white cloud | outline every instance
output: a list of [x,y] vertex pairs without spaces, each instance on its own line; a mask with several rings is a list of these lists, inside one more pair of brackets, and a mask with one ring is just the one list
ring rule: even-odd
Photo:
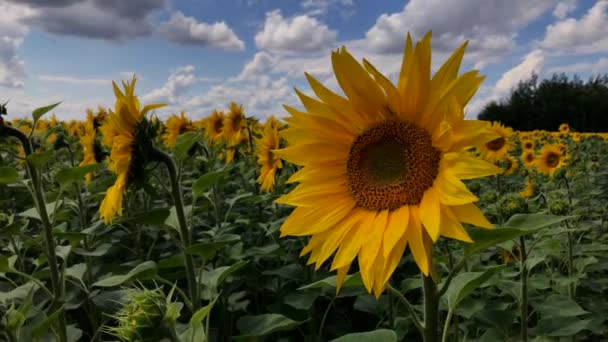
[[209,46],[207,47],[218,48],[228,50],[245,50],[245,44],[224,21],[218,22],[211,24],[197,21],[195,18],[186,16],[179,11],[172,14],[169,20],[161,25],[159,31],[164,37],[179,44],[186,45]]
[[76,85],[85,85],[92,86],[90,85],[108,86],[111,84],[111,80],[105,79],[94,78],[92,79],[80,78],[64,75],[53,75],[43,74],[38,76],[39,80],[47,82],[52,82],[69,84]]
[[278,60],[278,58],[265,51],[260,51],[255,54],[252,60],[246,63],[243,69],[240,74],[237,78],[238,80],[251,79],[256,77],[259,75],[266,74],[272,72]]
[[510,70],[504,73],[502,77],[496,82],[495,90],[498,94],[502,95],[507,93],[521,81],[530,77],[532,73],[539,74],[544,64],[545,57],[542,50],[534,50],[524,57],[521,63]]
[[268,50],[273,52],[289,54],[307,52],[316,52],[333,44],[337,37],[337,32],[329,29],[326,25],[319,22],[316,18],[305,15],[301,15],[290,18],[284,18],[279,10],[275,10],[270,12],[266,13],[266,19],[262,30],[255,35],[255,40],[256,46],[260,49]]
[[541,47],[558,51],[570,54],[588,54],[608,51],[608,1],[604,0],[600,0],[595,3],[583,17],[579,19],[569,18],[547,26],[544,39],[540,45]]
[[605,72],[608,68],[608,57],[603,57],[598,60],[594,62],[581,62],[565,65],[553,67],[547,70],[550,73],[583,73],[600,74]]
[[0,13],[2,13],[2,19],[0,19],[0,86],[15,88],[23,87],[23,81],[26,76],[25,62],[17,55],[18,48],[22,45],[24,38],[29,31],[28,27],[20,22],[32,11],[29,8],[0,1]]
[[171,72],[166,83],[162,87],[154,89],[141,97],[144,103],[158,103],[175,104],[181,101],[183,94],[187,92],[194,84],[198,82],[198,78],[194,73],[195,68],[191,65],[187,65],[176,69]]
[[328,12],[330,7],[340,7],[343,16],[348,16],[352,13],[353,9],[353,0],[305,0],[301,2],[301,6],[306,12],[305,14],[309,16],[317,16],[326,15]]
[[567,17],[568,14],[576,9],[577,1],[578,0],[566,0],[559,3],[558,3],[553,12],[553,15],[559,19],[563,19]]

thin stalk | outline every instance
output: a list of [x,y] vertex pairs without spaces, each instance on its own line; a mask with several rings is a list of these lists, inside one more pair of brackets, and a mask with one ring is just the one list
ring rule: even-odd
[[568,247],[567,245],[568,259],[568,268],[569,282],[570,282],[568,290],[569,290],[569,297],[574,300],[575,294],[575,290],[576,290],[574,282],[572,280],[574,273],[574,268],[573,261],[574,263],[573,252],[573,247],[574,243],[570,229],[571,227],[566,219],[566,225],[568,230],[567,233],[567,241]]
[[527,342],[528,340],[528,270],[526,265],[527,255],[525,243],[525,239],[522,235],[520,238],[520,249],[521,257],[520,261],[521,275],[521,304],[520,302],[521,337],[522,341]]
[[[60,280],[61,276],[59,271],[57,258],[55,253],[56,247],[51,224],[46,208],[46,204],[40,176],[38,170],[30,161],[26,162],[27,171],[32,182],[32,190],[34,197],[34,201],[43,225],[45,241],[46,252],[48,260],[52,289],[54,296],[53,306],[51,310],[53,311],[62,306],[62,296],[63,292]],[[13,136],[19,140],[23,146],[26,157],[33,153],[33,149],[30,139],[22,132],[17,129],[8,126],[0,125],[0,136],[7,135]],[[67,342],[67,322],[63,309],[58,318],[58,326],[59,338],[61,342]]]
[[449,309],[451,310],[448,310],[448,313],[444,324],[442,337],[441,341],[443,342],[447,342],[448,338],[448,334],[451,321],[451,320],[453,316],[453,310]]
[[393,286],[389,284],[388,283],[387,288],[389,292],[390,293],[394,295],[403,303],[411,317],[414,324],[422,336],[423,334],[424,336],[424,327],[423,325],[418,318],[418,317],[413,307],[402,293],[393,287]]
[[439,298],[436,284],[430,275],[426,276],[422,273],[424,302],[424,342],[438,342],[438,318],[439,309],[438,311]]
[[323,339],[322,338],[322,334],[325,323],[329,312],[336,299],[336,297],[334,296],[328,305],[325,311],[321,321],[318,333],[319,338]]
[[184,252],[191,244],[190,232],[188,228],[183,200],[182,191],[179,181],[177,166],[173,158],[168,154],[155,147],[152,150],[152,158],[165,164],[168,170],[171,183],[171,192],[176,210],[179,226],[180,234],[185,262],[186,273],[188,284],[189,295],[192,303],[193,312],[197,310],[199,305],[198,294],[198,289],[196,277],[194,259],[192,255]]

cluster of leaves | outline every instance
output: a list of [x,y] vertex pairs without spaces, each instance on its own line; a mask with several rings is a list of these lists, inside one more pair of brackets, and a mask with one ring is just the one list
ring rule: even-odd
[[[279,239],[279,228],[291,209],[272,202],[294,186],[284,182],[296,169],[288,164],[280,171],[274,193],[261,193],[256,182],[257,165],[251,152],[240,151],[233,163],[227,165],[218,159],[219,148],[208,145],[200,132],[182,133],[171,152],[178,162],[193,245],[186,250],[196,261],[202,308],[194,312],[189,307],[183,257],[178,241],[179,228],[168,185],[167,169],[158,165],[148,165],[142,187],[128,191],[123,216],[106,225],[98,216],[99,205],[114,176],[99,164],[81,167],[75,165],[83,152],[77,148],[50,148],[27,157],[42,171],[42,182],[52,223],[64,283],[60,309],[48,312],[53,295],[48,291],[49,273],[40,219],[28,190],[29,180],[9,141],[2,143],[0,181],[0,338],[16,341],[49,340],[54,337],[54,324],[61,311],[67,315],[69,341],[97,341],[115,339],[117,329],[132,322],[148,328],[147,316],[134,316],[143,300],[131,295],[133,287],[154,289],[155,322],[166,322],[175,331],[166,338],[181,341],[227,341],[231,339],[281,341],[395,341],[421,338],[405,302],[412,303],[413,314],[422,316],[422,281],[411,257],[407,252],[391,281],[392,288],[378,299],[367,293],[355,268],[351,271],[340,294],[336,294],[336,277],[325,267],[315,272],[299,254],[306,241],[302,238]],[[506,211],[504,201],[523,188],[524,177],[520,172],[508,177],[472,181],[469,185],[479,195],[484,212],[499,224],[496,230],[467,229],[475,243],[470,245],[442,239],[435,247],[436,280],[443,295],[440,304],[440,315],[446,341],[480,341],[517,340],[523,321],[528,335],[540,338],[570,336],[577,340],[600,340],[608,338],[608,255],[607,158],[608,144],[598,137],[572,144],[571,154],[579,158],[568,167],[570,174],[561,179],[539,178],[541,192]],[[569,198],[567,210],[556,213],[550,210],[552,201]],[[85,186],[84,175],[96,169],[96,178]],[[167,301],[158,300],[158,293],[169,293]]]

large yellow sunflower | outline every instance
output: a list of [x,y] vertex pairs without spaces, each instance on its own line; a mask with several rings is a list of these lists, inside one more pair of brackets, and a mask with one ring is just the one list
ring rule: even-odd
[[535,161],[536,157],[534,151],[532,150],[524,150],[523,154],[522,152],[521,158],[523,165],[527,167],[528,168],[533,168],[535,165]]
[[566,165],[565,157],[560,149],[558,145],[547,144],[541,149],[539,158],[536,161],[536,166],[539,172],[546,175],[552,176],[556,170]]
[[166,123],[166,128],[165,132],[163,136],[163,141],[166,147],[171,147],[175,146],[177,138],[180,134],[190,131],[192,131],[193,127],[192,122],[185,116],[185,112],[183,110],[179,116],[174,114],[170,116]]
[[280,132],[290,146],[274,152],[290,163],[304,166],[288,180],[301,183],[291,192],[276,201],[297,207],[281,226],[281,236],[312,236],[301,255],[311,254],[309,261],[319,267],[335,252],[331,270],[337,270],[337,285],[339,290],[353,260],[357,257],[362,278],[368,291],[381,295],[408,245],[418,267],[427,276],[432,269],[432,243],[442,236],[471,242],[461,222],[488,228],[492,227],[474,203],[477,199],[460,179],[471,179],[500,173],[501,169],[466,152],[468,148],[485,143],[498,137],[482,121],[464,120],[463,109],[483,80],[476,70],[458,75],[466,43],[461,46],[431,78],[431,36],[430,32],[414,48],[408,35],[398,86],[394,85],[365,59],[362,66],[343,48],[332,53],[332,63],[336,78],[346,97],[335,94],[311,76],[305,74],[319,101],[296,91],[307,112],[284,106],[291,115],[287,119],[289,127]]
[[156,108],[164,106],[164,104],[154,104],[148,105],[141,109],[138,98],[134,94],[136,81],[135,76],[131,82],[123,82],[124,94],[113,81],[113,87],[116,98],[115,107],[115,111],[110,110],[109,114],[104,125],[109,125],[103,130],[111,135],[111,140],[107,141],[103,138],[105,143],[111,141],[111,153],[107,160],[108,164],[108,169],[118,175],[115,184],[108,188],[105,197],[100,206],[99,213],[106,223],[110,223],[114,217],[122,215],[122,205],[124,193],[128,184],[132,158],[134,158],[133,151],[137,144],[136,135],[138,126],[145,118],[146,113]]
[[509,152],[513,149],[514,145],[510,140],[511,135],[513,134],[513,130],[509,127],[504,127],[501,123],[497,122],[492,122],[491,128],[499,137],[479,146],[480,152],[483,158],[491,162],[495,162],[503,160],[507,157]]
[[264,130],[264,134],[262,138],[256,139],[256,153],[258,158],[258,162],[261,166],[260,174],[257,181],[260,185],[261,190],[267,192],[274,190],[276,170],[282,168],[282,164],[281,159],[276,156],[272,150],[279,149],[280,139],[278,131],[278,126],[274,126],[275,122],[267,121]]
[[[97,163],[95,156],[95,145],[96,133],[94,121],[94,117],[92,111],[87,111],[87,121],[85,124],[84,134],[80,136],[80,142],[83,148],[83,159],[79,166],[83,166]],[[85,177],[86,184],[90,183],[93,177],[93,172],[88,172]]]
[[208,141],[212,144],[218,143],[223,137],[223,128],[225,116],[223,112],[221,112],[214,110],[211,114],[205,121],[205,136]]
[[240,143],[247,135],[242,132],[246,129],[246,119],[244,114],[242,105],[238,105],[234,102],[231,102],[230,107],[230,111],[227,115],[224,120],[223,126],[223,130],[222,130],[224,137],[230,146],[234,146]]

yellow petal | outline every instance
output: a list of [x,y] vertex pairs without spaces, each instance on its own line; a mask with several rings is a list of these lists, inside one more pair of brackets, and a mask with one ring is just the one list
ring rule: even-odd
[[448,206],[441,205],[441,235],[450,238],[466,242],[473,242],[458,220],[459,219],[455,218]]
[[421,202],[419,211],[420,219],[425,229],[434,242],[439,238],[440,232],[440,205],[439,198],[433,186],[425,191]]
[[419,216],[419,212],[418,208],[412,207],[410,209],[410,222],[405,234],[409,248],[416,263],[423,274],[428,276],[430,268],[430,256],[428,256],[424,243],[422,233],[423,235],[422,228]]
[[451,209],[452,212],[457,219],[462,222],[467,223],[483,228],[494,228],[494,225],[487,220],[486,218],[476,205],[471,203],[472,204],[468,204],[457,206],[452,206]]
[[374,220],[371,226],[371,230],[368,230],[367,238],[364,244],[362,245],[361,250],[358,256],[358,261],[361,274],[364,284],[369,292],[372,292],[374,280],[374,268],[379,266],[375,263],[379,250],[380,246],[382,242],[383,236],[388,220],[388,210],[382,210]]
[[391,212],[389,218],[386,230],[384,234],[383,247],[383,253],[384,257],[388,257],[391,252],[399,240],[400,241],[402,239],[408,226],[409,222],[409,206],[403,206]]
[[436,189],[439,199],[442,204],[453,205],[461,205],[477,201],[479,198],[469,191],[465,184],[456,177],[452,175],[449,169],[447,169],[440,173],[435,181],[434,189]]

